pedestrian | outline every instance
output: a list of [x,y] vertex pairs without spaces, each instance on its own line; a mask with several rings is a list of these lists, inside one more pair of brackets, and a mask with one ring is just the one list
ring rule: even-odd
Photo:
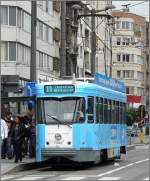
[[4,159],[5,159],[7,151],[7,145],[8,131],[8,127],[6,122],[4,121],[6,120],[1,119],[1,136],[2,140],[1,151],[1,158]]
[[35,121],[30,121],[29,127],[27,128],[27,132],[29,143],[29,158],[34,158],[35,157],[35,153],[36,139],[36,132],[35,125]]
[[14,149],[15,159],[15,164],[16,162],[17,164],[19,159],[21,163],[22,159],[22,146],[24,138],[25,132],[25,127],[21,120],[21,116],[16,116],[14,130],[13,128],[12,137]]
[[28,121],[32,121],[32,116],[33,118],[34,111],[32,103],[30,103],[32,102],[28,103],[28,107],[27,111],[23,113],[23,116],[27,118]]
[[5,121],[8,122],[13,121],[12,112],[7,112],[6,114]]
[[7,146],[7,155],[8,159],[12,159],[14,155],[14,150],[13,146],[12,137],[14,126],[15,126],[14,121],[9,121],[8,123],[7,121],[8,131]]

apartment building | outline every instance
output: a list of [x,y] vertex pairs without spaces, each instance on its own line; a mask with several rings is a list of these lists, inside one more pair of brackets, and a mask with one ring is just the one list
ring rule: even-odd
[[[23,85],[30,79],[30,75],[31,43],[31,1],[1,1],[1,75],[18,75],[20,80],[20,84]],[[60,2],[50,1],[37,1],[37,17],[36,46],[37,50],[36,52],[37,74],[37,81],[47,81],[58,77],[59,73],[60,55],[59,56],[60,36]]]
[[146,22],[145,17],[140,16],[129,12],[130,11],[115,11],[112,13],[115,19],[115,31],[112,38],[113,46],[113,77],[123,81],[125,82],[127,97],[128,103],[135,107],[136,107],[142,104],[146,105],[146,65],[147,67],[146,58],[145,46],[146,44]]

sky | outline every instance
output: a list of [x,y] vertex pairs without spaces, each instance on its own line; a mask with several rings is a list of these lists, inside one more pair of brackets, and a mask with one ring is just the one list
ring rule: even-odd
[[130,4],[130,6],[135,5],[132,7],[130,7],[130,12],[132,12],[138,15],[140,15],[146,17],[147,22],[149,19],[149,0],[146,1],[142,0],[144,1],[138,0],[140,1],[131,0],[133,1],[129,0],[131,1],[127,0],[113,0],[113,5],[117,6],[115,7],[117,8],[114,10],[119,10],[123,8],[124,7],[120,5],[123,5]]

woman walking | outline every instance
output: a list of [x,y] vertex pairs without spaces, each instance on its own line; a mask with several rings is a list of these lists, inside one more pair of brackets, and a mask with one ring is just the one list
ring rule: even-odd
[[24,139],[25,132],[25,128],[24,124],[23,124],[20,116],[16,116],[15,123],[15,125],[12,132],[12,137],[14,149],[15,160],[15,164],[16,162],[17,164],[19,159],[21,163],[22,159],[22,146]]

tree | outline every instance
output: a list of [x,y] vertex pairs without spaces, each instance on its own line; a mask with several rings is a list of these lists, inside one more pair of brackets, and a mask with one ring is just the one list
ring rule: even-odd
[[137,112],[135,108],[128,108],[127,113],[126,122],[127,126],[131,126],[137,119]]

